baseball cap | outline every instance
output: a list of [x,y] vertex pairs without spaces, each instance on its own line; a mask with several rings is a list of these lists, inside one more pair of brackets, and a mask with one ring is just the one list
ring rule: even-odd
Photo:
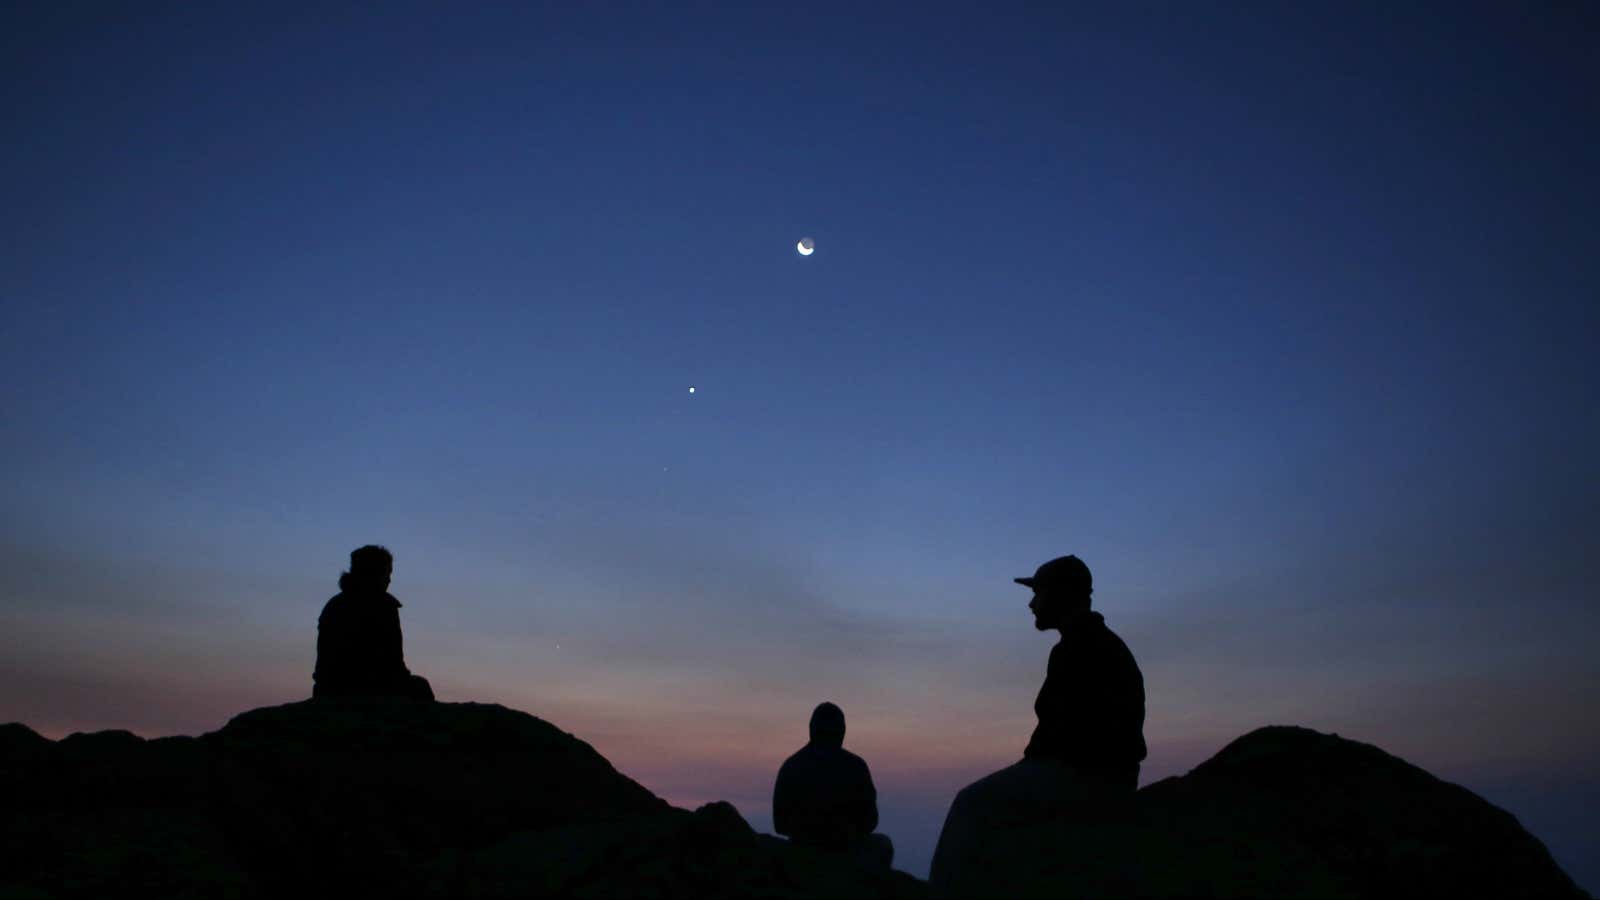
[[1086,594],[1092,592],[1092,578],[1089,568],[1076,555],[1067,555],[1050,560],[1039,566],[1033,575],[1012,579],[1017,583],[1034,589],[1047,588],[1081,592]]

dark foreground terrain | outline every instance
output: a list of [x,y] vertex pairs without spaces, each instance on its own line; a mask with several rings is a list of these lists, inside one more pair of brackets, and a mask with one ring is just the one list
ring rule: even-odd
[[[904,873],[872,871],[753,832],[733,806],[716,802],[693,812],[672,807],[617,771],[589,745],[538,718],[495,705],[319,700],[253,710],[211,735],[144,740],[124,732],[77,734],[53,743],[19,724],[0,725],[0,897],[267,897],[340,894],[391,898],[654,897],[925,897],[928,885]],[[1190,773],[1145,787],[1130,820],[1089,829],[1059,826],[997,836],[985,865],[940,888],[956,895],[1083,897],[1584,897],[1539,843],[1506,812],[1373,747],[1302,729],[1274,727],[1251,732]]]

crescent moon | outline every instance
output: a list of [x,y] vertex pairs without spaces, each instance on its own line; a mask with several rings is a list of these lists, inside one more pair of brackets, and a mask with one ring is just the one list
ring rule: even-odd
[[796,248],[800,255],[805,256],[811,255],[815,249],[814,242],[809,239],[803,239],[797,242]]

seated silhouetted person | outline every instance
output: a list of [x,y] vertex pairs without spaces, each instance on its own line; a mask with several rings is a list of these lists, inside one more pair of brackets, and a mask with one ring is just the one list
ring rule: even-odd
[[930,873],[930,888],[935,898],[982,893],[984,859],[991,858],[994,846],[1046,823],[1091,828],[1114,821],[1131,807],[1146,749],[1142,731],[1145,711],[1142,673],[1124,642],[1106,626],[1102,615],[1090,610],[1092,578],[1088,567],[1075,556],[1064,556],[1041,565],[1033,576],[1013,579],[1035,591],[1029,605],[1039,631],[1059,630],[1061,638],[1051,652],[1045,679],[1034,706],[1038,721],[1021,761],[969,785],[955,796],[941,833]]
[[433,701],[432,689],[424,678],[411,674],[405,665],[399,615],[400,602],[387,592],[393,569],[393,556],[382,546],[368,545],[351,552],[350,570],[339,578],[340,593],[327,602],[319,619],[313,697],[391,696]]
[[842,747],[846,724],[841,708],[826,701],[815,708],[810,721],[810,742],[785,761],[778,772],[773,795],[774,830],[796,844],[853,855],[864,864],[886,868],[893,862],[893,846],[888,836],[872,832],[877,824],[876,792],[868,767],[862,759]]
[[1040,565],[1034,576],[1013,579],[1035,591],[1030,604],[1037,630],[1059,630],[1061,638],[1050,653],[1046,677],[1034,707],[1039,722],[1024,752],[1024,759],[1053,759],[1069,765],[1078,773],[1125,792],[1136,791],[1140,764],[1147,754],[1142,731],[1146,709],[1142,673],[1125,643],[1105,625],[1103,615],[1091,611],[1092,577],[1088,567],[1075,556],[1064,556]]

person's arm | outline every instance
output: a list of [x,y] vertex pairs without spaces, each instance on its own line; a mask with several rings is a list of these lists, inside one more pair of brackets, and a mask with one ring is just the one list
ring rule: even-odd
[[1133,658],[1121,640],[1109,634],[1093,647],[1092,665],[1082,676],[1085,688],[1081,702],[1082,731],[1078,747],[1086,762],[1110,764],[1131,763],[1143,758],[1142,729],[1144,702],[1141,676]]
[[780,767],[775,783],[772,806],[774,832],[787,837],[791,836],[791,811],[793,790],[788,775],[788,762]]
[[314,687],[319,685],[325,690],[343,674],[346,652],[338,613],[330,602],[319,616],[316,645],[316,657],[313,674]]
[[1045,681],[1035,702],[1035,710],[1038,722],[1024,753],[1025,757],[1068,758],[1083,715],[1081,673],[1077,671],[1071,651],[1059,642],[1051,651]]
[[1122,707],[1119,714],[1126,730],[1128,751],[1136,761],[1142,761],[1148,755],[1143,735],[1143,727],[1146,714],[1146,700],[1142,674],[1133,655],[1124,645],[1122,649],[1123,665],[1123,684]]
[[410,673],[404,662],[403,639],[400,622],[398,601],[393,601],[393,605],[389,612],[384,626],[383,643],[383,650],[385,665],[392,677],[400,678],[408,677]]
[[316,684],[324,675],[325,660],[327,649],[327,640],[323,618],[319,616],[313,674],[314,689]]
[[875,830],[879,820],[878,811],[876,804],[876,790],[870,774],[870,770],[863,760],[860,764],[861,774],[861,798],[858,811],[857,823],[861,826],[862,833],[869,834]]

